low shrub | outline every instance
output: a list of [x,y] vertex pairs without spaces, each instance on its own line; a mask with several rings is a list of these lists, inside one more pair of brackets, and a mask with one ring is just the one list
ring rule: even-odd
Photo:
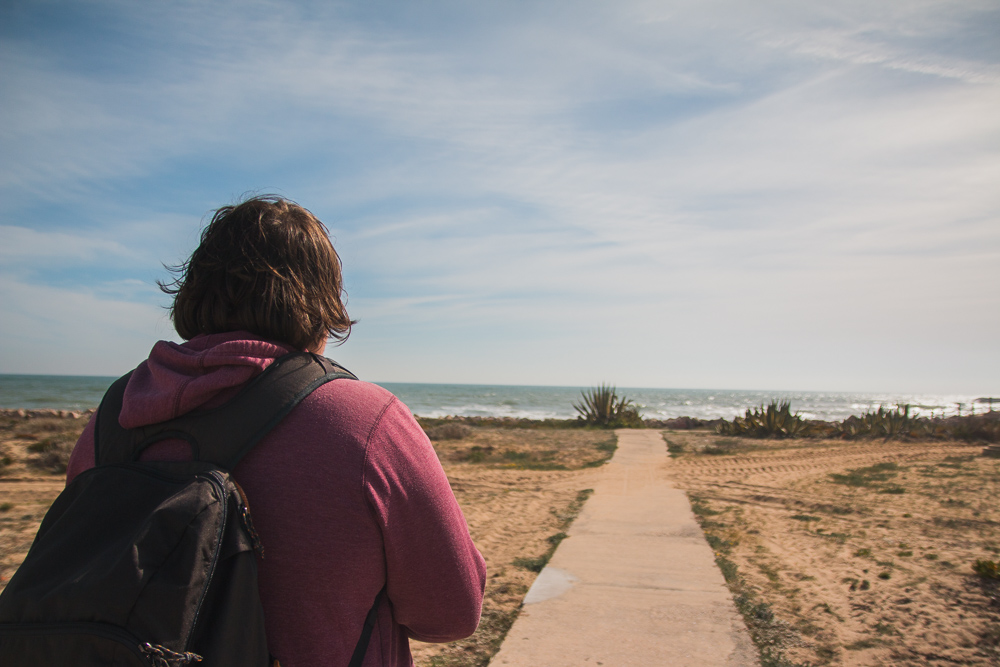
[[990,560],[977,560],[972,566],[974,571],[982,578],[987,579],[1000,580],[1000,564]]
[[425,431],[430,440],[440,441],[441,440],[462,440],[467,438],[472,434],[472,429],[468,426],[458,423],[447,423],[426,428]]
[[970,442],[1000,442],[1000,420],[991,417],[992,413],[985,415],[973,415],[962,417],[955,417],[945,420],[946,433],[953,438]]
[[850,416],[842,422],[834,425],[835,430],[839,436],[846,439],[861,438],[879,438],[890,439],[900,437],[920,437],[928,434],[928,421],[909,417],[909,405],[901,409],[889,410],[881,406],[875,411],[869,411],[859,416]]
[[766,407],[762,405],[752,411],[747,409],[744,417],[736,417],[731,422],[723,421],[717,425],[716,432],[722,435],[727,435],[760,438],[771,438],[802,437],[808,433],[809,425],[797,413],[793,414],[790,409],[790,402],[773,400]]

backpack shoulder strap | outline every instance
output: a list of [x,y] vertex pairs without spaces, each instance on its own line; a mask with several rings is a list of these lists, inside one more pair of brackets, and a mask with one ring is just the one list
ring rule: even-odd
[[[122,429],[110,415],[117,415],[121,405],[117,382],[111,388],[116,390],[115,396],[110,389],[98,416],[95,444],[99,464],[137,460],[147,446],[165,439],[183,439],[191,444],[194,459],[211,463],[225,470],[232,470],[259,440],[276,425],[302,400],[322,384],[340,378],[358,379],[354,375],[331,360],[311,353],[295,352],[284,356],[271,363],[268,368],[249,383],[232,399],[218,408],[185,415],[173,420],[131,430]],[[115,427],[129,437],[130,447],[125,447]],[[117,443],[108,447],[104,441],[105,422],[108,426],[109,442]],[[119,389],[123,394],[126,380]],[[102,416],[106,409],[109,417]]]
[[300,402],[321,385],[339,378],[358,379],[354,375],[331,360],[312,353],[296,352],[277,359],[262,373],[253,380],[235,397],[215,410],[186,415],[166,424],[167,430],[178,430],[192,435],[200,448],[195,457],[201,461],[210,462],[226,470],[232,470],[246,454]]
[[132,460],[132,453],[134,446],[133,437],[128,430],[121,427],[118,421],[118,417],[122,407],[124,392],[133,372],[131,371],[115,381],[107,391],[98,408],[95,418],[94,445],[95,464],[123,462]]
[[378,608],[381,602],[386,595],[386,586],[385,584],[376,597],[365,619],[360,637],[350,660],[348,667],[361,667],[369,644],[371,635],[377,621]]

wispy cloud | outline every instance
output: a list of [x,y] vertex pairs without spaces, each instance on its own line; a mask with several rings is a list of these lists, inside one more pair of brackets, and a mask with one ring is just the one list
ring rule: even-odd
[[91,236],[61,232],[47,232],[25,227],[0,225],[0,238],[4,239],[0,246],[0,257],[7,268],[15,265],[22,266],[35,266],[57,262],[92,263],[100,261],[106,261],[111,257],[130,257],[133,253],[117,241],[95,238]]
[[[3,228],[5,266],[34,267],[31,284],[68,285],[51,277],[54,263],[69,263],[98,310],[142,299],[163,262],[174,263],[196,242],[197,219],[246,189],[276,190],[301,201],[329,224],[344,260],[353,311],[363,322],[343,352],[378,370],[378,379],[560,382],[574,374],[578,356],[615,349],[623,384],[754,385],[830,386],[842,380],[835,369],[870,336],[905,342],[883,350],[888,368],[904,369],[915,349],[925,354],[958,339],[953,322],[969,323],[961,338],[982,344],[997,327],[997,292],[969,287],[996,283],[1000,250],[999,149],[1000,57],[980,29],[999,15],[987,3],[847,3],[629,2],[504,7],[456,4],[401,9],[378,5],[257,3],[240,12],[217,2],[146,8],[122,2],[93,5],[100,37],[88,38],[86,22],[61,45],[42,28],[0,40],[0,142],[0,191],[10,206]],[[777,374],[749,360],[747,351],[771,346],[800,349],[802,362]],[[986,377],[986,370],[928,373],[927,383]],[[531,363],[488,362],[494,349]],[[879,375],[856,380],[870,387],[898,386]],[[374,349],[372,341],[401,348],[398,356]],[[1000,356],[988,352],[983,369],[1000,367]]]
[[997,65],[948,57],[915,55],[886,45],[858,40],[855,35],[838,33],[820,33],[807,35],[794,41],[779,41],[772,43],[776,47],[790,47],[797,53],[857,65],[875,65],[886,68],[919,74],[925,74],[977,84],[1000,84],[1000,69]]
[[166,312],[155,306],[99,296],[92,289],[66,289],[27,283],[0,273],[0,306],[4,315],[0,320],[0,338],[5,342],[0,348],[0,367],[6,373],[22,373],[110,375],[124,373],[145,358],[154,340],[151,336],[172,338]]

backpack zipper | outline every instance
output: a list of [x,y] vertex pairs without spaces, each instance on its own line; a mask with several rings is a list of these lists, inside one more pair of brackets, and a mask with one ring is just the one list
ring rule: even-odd
[[241,522],[251,541],[251,545],[255,553],[262,559],[264,559],[264,548],[262,543],[253,523],[249,508],[248,500],[245,493],[242,488],[235,480],[231,480],[240,498],[240,510]]
[[[189,650],[200,616],[204,602],[213,578],[220,554],[224,534],[227,522],[228,507],[222,513],[222,518],[217,532],[213,554],[207,579],[203,587],[190,628],[190,633],[185,642],[185,651]],[[224,505],[228,505],[228,495],[225,483],[225,479],[219,471],[212,470],[205,473],[199,473],[199,477],[207,478],[220,493],[220,500]]]

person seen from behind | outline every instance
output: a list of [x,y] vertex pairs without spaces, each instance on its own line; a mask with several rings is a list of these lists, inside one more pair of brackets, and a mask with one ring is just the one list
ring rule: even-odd
[[[473,544],[464,518],[430,442],[405,405],[376,384],[342,378],[322,385],[308,396],[246,455],[231,474],[244,491],[266,556],[258,559],[258,578],[269,650],[282,667],[334,667],[348,664],[368,612],[381,589],[386,588],[363,664],[370,667],[410,667],[413,663],[407,639],[445,643],[472,635],[480,619],[486,575],[484,559]],[[276,359],[295,350],[324,355],[327,340],[345,341],[353,326],[345,308],[340,262],[322,223],[307,210],[288,200],[260,195],[216,211],[189,260],[177,268],[177,279],[160,287],[175,297],[170,314],[183,343],[159,341],[129,379],[119,420],[122,428],[137,428],[223,405]],[[67,470],[67,483],[95,464],[93,418],[74,447]],[[181,440],[164,440],[145,449],[141,461],[190,460],[190,447]]]

